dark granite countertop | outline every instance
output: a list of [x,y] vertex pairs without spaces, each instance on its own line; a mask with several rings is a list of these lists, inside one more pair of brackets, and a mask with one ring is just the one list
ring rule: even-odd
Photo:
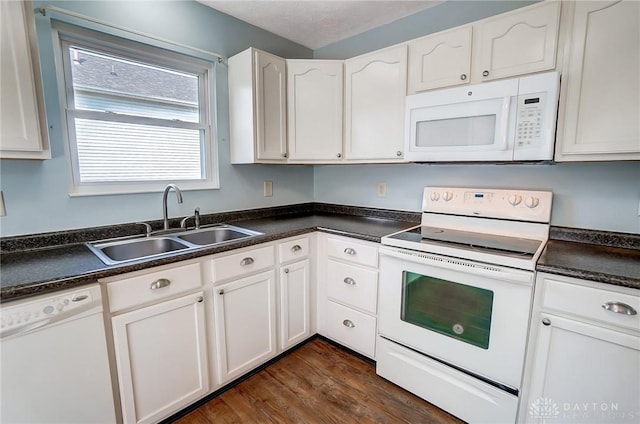
[[538,261],[536,269],[538,271],[638,289],[640,289],[640,235],[632,234],[621,234],[590,230],[584,230],[561,228],[552,228],[551,237]]
[[[283,207],[215,214],[204,217],[203,224],[227,223],[263,233],[258,236],[214,247],[206,247],[176,254],[172,256],[112,266],[105,265],[84,245],[85,241],[103,239],[140,233],[141,227],[133,224],[82,230],[76,230],[23,237],[10,237],[0,240],[2,247],[0,270],[0,303],[43,293],[90,283],[102,278],[214,254],[315,231],[320,231],[379,243],[381,237],[416,225],[421,217],[419,213],[375,209],[325,204],[303,204]],[[549,241],[538,262],[537,270],[554,274],[590,280],[598,282],[640,289],[640,235],[552,227]],[[154,230],[162,222],[153,222]]]
[[[68,244],[57,247],[40,248],[6,253],[2,253],[0,271],[0,301],[4,302],[38,294],[76,286],[92,282],[102,278],[195,258],[311,232],[316,230],[375,242],[379,242],[382,236],[416,225],[415,221],[390,219],[389,217],[372,217],[338,214],[327,212],[298,214],[284,214],[280,216],[226,221],[227,223],[263,233],[262,235],[229,243],[222,246],[204,248],[166,257],[112,266],[105,265],[82,243]],[[400,215],[394,217],[415,218],[410,215]]]

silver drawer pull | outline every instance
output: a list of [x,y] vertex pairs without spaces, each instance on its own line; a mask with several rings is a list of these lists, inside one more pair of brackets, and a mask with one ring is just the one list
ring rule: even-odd
[[354,279],[350,277],[347,277],[343,280],[345,284],[352,285],[356,285],[356,283]]
[[351,255],[355,255],[356,253],[355,249],[351,248],[345,248],[344,251],[345,254]]
[[250,265],[254,263],[254,259],[250,257],[246,257],[242,259],[240,263],[241,266],[245,266]]
[[201,296],[198,296],[196,299],[196,300],[198,303],[202,303],[204,300],[205,299]]
[[631,306],[627,304],[620,302],[607,302],[601,305],[603,309],[616,313],[627,315],[637,315],[637,311]]
[[85,294],[79,294],[81,295],[77,295],[73,296],[72,301],[73,302],[80,302],[86,300],[89,296]]
[[296,244],[297,245],[292,246],[291,248],[291,252],[297,252],[301,250],[302,250],[301,246]]
[[354,328],[355,326],[355,324],[350,320],[347,319],[343,321],[343,325],[349,328]]
[[154,290],[169,286],[171,283],[171,281],[167,279],[163,278],[161,278],[151,283],[150,288],[152,290]]

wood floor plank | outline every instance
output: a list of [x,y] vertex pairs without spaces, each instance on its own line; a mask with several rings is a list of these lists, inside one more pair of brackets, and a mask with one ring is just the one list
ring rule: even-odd
[[333,424],[356,423],[360,424],[401,423],[458,424],[463,422],[395,385],[377,376],[373,365],[321,339],[315,339],[179,420],[179,424],[258,423],[321,423]]

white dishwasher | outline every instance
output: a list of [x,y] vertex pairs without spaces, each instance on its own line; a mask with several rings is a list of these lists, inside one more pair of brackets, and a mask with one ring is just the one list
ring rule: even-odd
[[97,283],[72,290],[68,290],[9,303],[0,308],[1,327],[0,338],[1,383],[0,388],[0,420],[3,424],[18,423],[115,423],[116,418],[103,318],[100,287]]

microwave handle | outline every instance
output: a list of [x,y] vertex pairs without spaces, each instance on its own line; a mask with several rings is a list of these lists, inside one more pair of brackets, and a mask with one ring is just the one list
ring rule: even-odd
[[502,103],[500,122],[496,126],[496,148],[499,150],[512,150],[513,136],[509,134],[510,118],[513,113],[514,126],[517,118],[517,110],[511,110],[512,96],[505,96]]

